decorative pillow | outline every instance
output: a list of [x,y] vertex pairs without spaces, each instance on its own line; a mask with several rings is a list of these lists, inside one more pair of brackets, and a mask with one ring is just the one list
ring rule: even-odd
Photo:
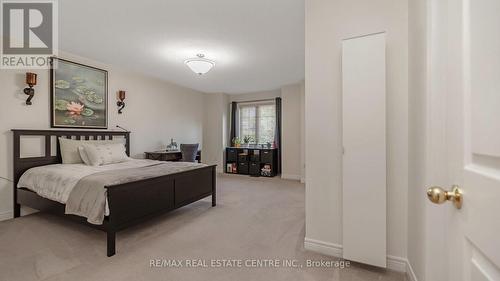
[[82,145],[88,162],[87,164],[93,166],[97,166],[110,164],[123,162],[128,160],[125,147],[122,143],[110,143],[106,144],[86,144]]
[[83,146],[79,146],[78,149],[79,154],[83,162],[87,165],[92,166],[92,163],[91,163]]
[[114,143],[118,143],[122,144],[124,142],[118,139],[116,140],[75,140],[59,137],[59,141],[62,160],[62,164],[73,164],[84,163],[79,152],[78,147],[84,144],[89,144],[100,143],[105,144]]

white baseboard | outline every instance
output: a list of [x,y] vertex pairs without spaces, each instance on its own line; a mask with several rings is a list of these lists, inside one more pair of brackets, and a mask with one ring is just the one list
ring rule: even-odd
[[406,272],[407,268],[407,259],[400,257],[389,255],[387,255],[387,268],[395,271],[402,272]]
[[[311,239],[306,237],[304,241],[304,245],[305,249],[331,256],[341,258],[343,257],[342,250],[343,246],[342,245]],[[395,271],[402,272],[406,273],[410,281],[417,281],[414,273],[409,261],[405,258],[389,255],[387,255],[387,268]]]
[[[40,211],[24,206],[22,206],[21,209],[21,214],[19,215],[24,216],[29,215]],[[0,213],[0,221],[9,220],[9,219],[13,219],[13,211],[6,211]]]
[[407,259],[406,261],[407,262],[406,267],[406,271],[407,279],[410,281],[418,281],[418,280],[410,263]]
[[11,219],[13,218],[13,214],[12,211],[8,211],[4,212],[1,212],[0,215],[0,221],[2,221],[6,220]]
[[292,180],[301,180],[301,176],[299,175],[285,174],[281,174],[281,178],[283,179]]
[[24,216],[39,212],[38,210],[30,208],[30,207],[25,206],[21,206],[21,216]]
[[306,237],[304,241],[304,245],[305,249],[309,250],[323,254],[335,257],[342,258],[342,245],[326,242],[308,238]]

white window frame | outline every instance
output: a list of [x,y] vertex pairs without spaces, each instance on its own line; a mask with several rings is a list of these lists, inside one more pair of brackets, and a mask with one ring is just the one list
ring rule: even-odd
[[258,121],[260,120],[259,116],[260,112],[258,109],[259,106],[266,105],[272,105],[276,106],[276,103],[274,99],[270,99],[268,100],[256,101],[244,102],[240,102],[236,105],[238,106],[237,111],[237,116],[236,120],[237,124],[236,129],[236,136],[243,140],[244,136],[241,136],[240,131],[241,133],[241,108],[244,107],[256,107],[255,130],[255,144],[259,144],[258,141],[260,137],[259,134],[259,123]]

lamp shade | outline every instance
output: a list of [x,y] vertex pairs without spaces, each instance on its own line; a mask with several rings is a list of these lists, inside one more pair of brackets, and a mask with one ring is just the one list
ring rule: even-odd
[[118,94],[118,98],[122,101],[124,100],[126,96],[126,92],[122,90],[120,90]]
[[205,74],[211,70],[215,65],[215,62],[210,60],[206,59],[203,54],[198,54],[196,58],[189,59],[184,62],[191,70],[199,75],[201,75]]
[[37,84],[37,74],[35,73],[27,72],[26,75],[26,84],[33,86]]

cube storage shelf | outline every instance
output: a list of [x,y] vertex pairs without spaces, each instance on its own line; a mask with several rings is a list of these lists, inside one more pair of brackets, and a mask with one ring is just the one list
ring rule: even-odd
[[277,175],[277,166],[278,150],[274,148],[240,147],[226,147],[226,161],[225,172],[233,174],[243,174],[253,176],[258,176],[273,177]]

